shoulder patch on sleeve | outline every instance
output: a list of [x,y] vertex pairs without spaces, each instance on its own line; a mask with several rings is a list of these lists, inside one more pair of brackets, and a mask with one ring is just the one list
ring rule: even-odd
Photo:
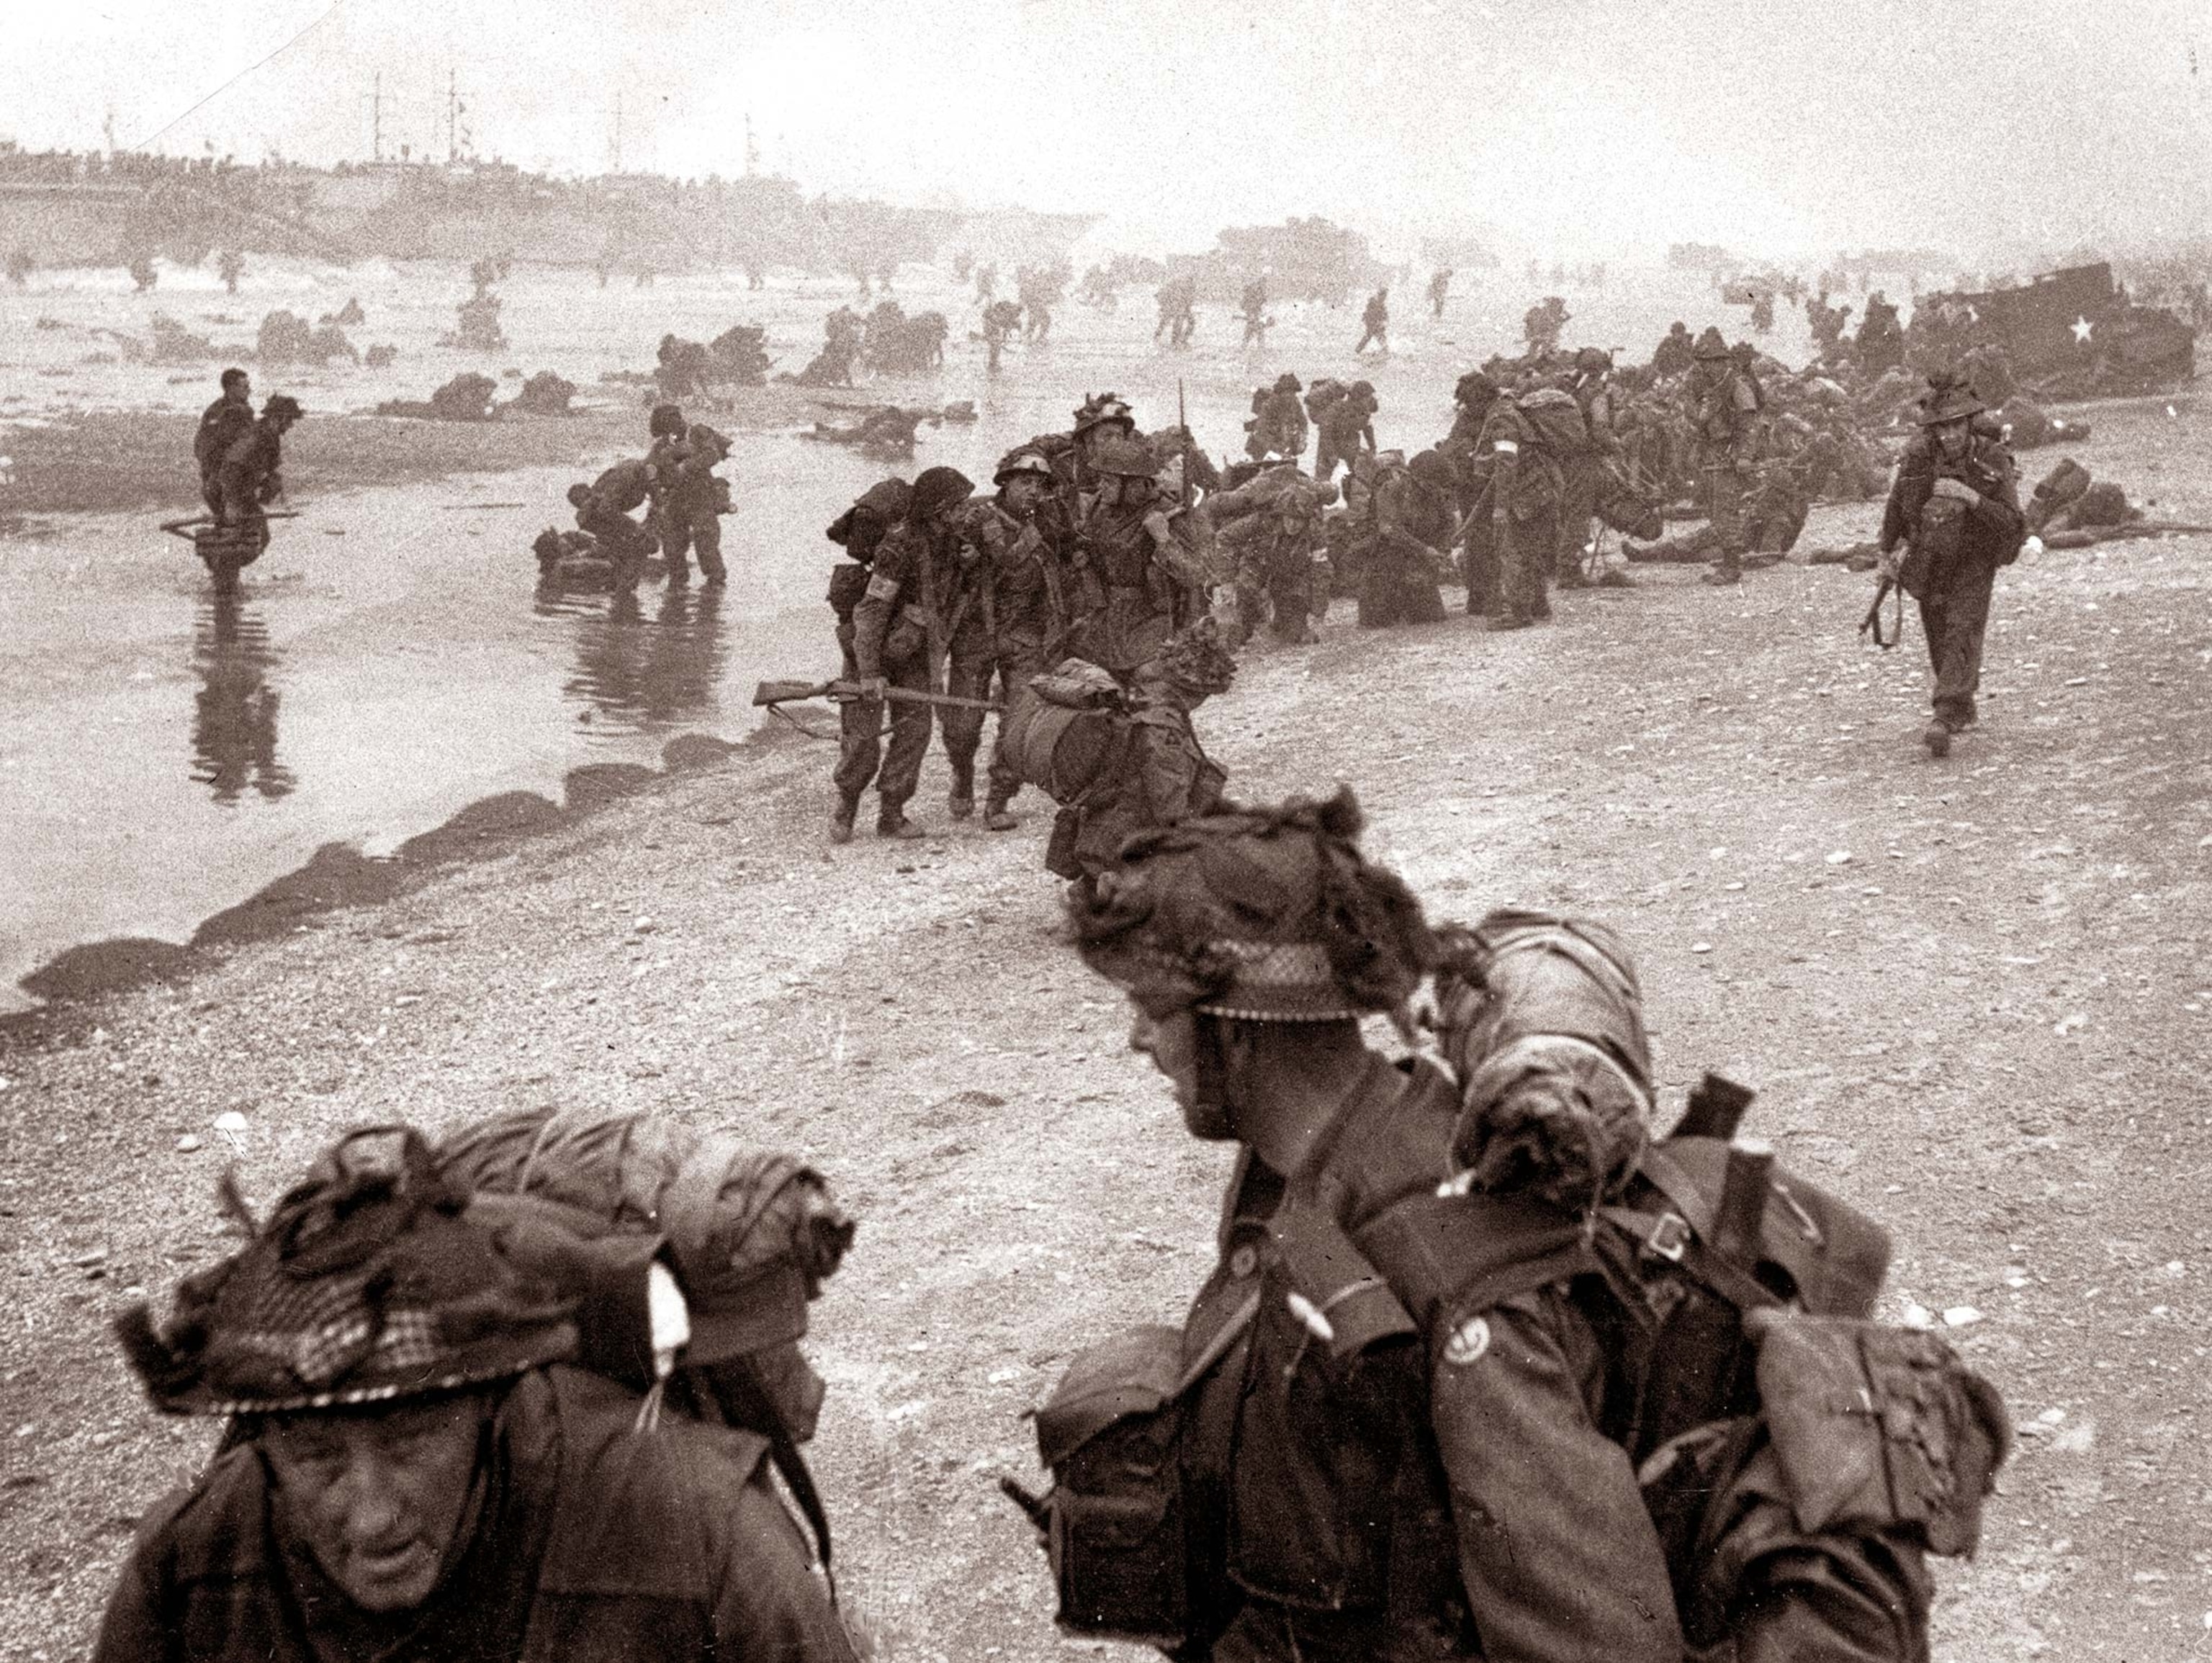
[[865,599],[887,601],[896,599],[902,587],[898,580],[879,571],[872,575],[865,593]]
[[1454,1330],[1444,1346],[1443,1355],[1446,1362],[1455,1367],[1466,1367],[1479,1360],[1489,1349],[1492,1336],[1486,1316],[1476,1315],[1463,1319]]

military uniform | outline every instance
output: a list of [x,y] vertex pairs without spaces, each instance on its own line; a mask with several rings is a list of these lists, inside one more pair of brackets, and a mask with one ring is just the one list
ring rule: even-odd
[[234,399],[227,393],[206,407],[196,433],[193,450],[202,484],[203,496],[210,514],[220,520],[224,513],[221,473],[223,461],[233,445],[252,430],[255,419],[250,399]]
[[[1359,855],[1358,807],[1344,790],[1332,801],[1224,813],[1135,843],[1072,911],[1085,961],[1126,991],[1138,1015],[1133,1040],[1172,1081],[1188,1130],[1241,1146],[1223,1206],[1218,1260],[1171,1345],[1146,1330],[1079,1357],[1036,1422],[1058,1488],[1036,1505],[1062,1572],[1063,1623],[1109,1632],[1140,1581],[1139,1556],[1168,1547],[1180,1608],[1133,1611],[1181,1656],[1217,1663],[1681,1662],[1686,1654],[1752,1662],[1916,1663],[1927,1655],[1925,1552],[1970,1552],[2007,1434],[2001,1402],[1935,1337],[1881,1330],[1869,1320],[1888,1249],[1881,1227],[1792,1178],[1786,1226],[1771,1184],[1751,1202],[1752,1258],[1798,1290],[1790,1307],[1722,1251],[1746,1209],[1713,1209],[1728,1146],[1711,1136],[1650,1142],[1651,1070],[1633,971],[1602,928],[1529,912],[1494,912],[1474,929],[1431,930],[1405,886]],[[1357,1018],[1400,1008],[1432,972],[1442,1057],[1395,1063],[1364,1045]],[[1120,1473],[1174,1473],[1176,1531],[1132,1538],[1120,1511],[1090,1510]],[[1799,1495],[1792,1479],[1850,1468],[1872,1479],[1844,1506]],[[1757,1350],[1757,1386],[1741,1385],[1747,1346]]]
[[1929,428],[1950,422],[1970,423],[1981,402],[1963,387],[1937,388],[1921,418],[1925,427],[1902,454],[1884,513],[1879,546],[1886,557],[1909,539],[1914,557],[1905,563],[1902,582],[1917,602],[1935,680],[1932,699],[1935,719],[1923,736],[1933,754],[1948,753],[1950,734],[1974,725],[1983,647],[1996,569],[2017,558],[2026,532],[2013,460],[2001,439],[1968,429],[1966,448],[1956,456],[1943,448]]
[[1262,616],[1270,616],[1272,631],[1279,641],[1303,644],[1316,639],[1310,620],[1326,607],[1326,597],[1315,594],[1314,551],[1320,534],[1324,489],[1332,499],[1335,491],[1291,470],[1274,470],[1209,501],[1223,551],[1231,564],[1237,617],[1237,645],[1250,638]]
[[1559,462],[1540,441],[1535,424],[1514,399],[1500,396],[1492,406],[1484,423],[1477,459],[1487,472],[1484,503],[1476,514],[1487,525],[1488,538],[1482,549],[1496,576],[1480,587],[1494,593],[1492,627],[1511,630],[1551,617],[1547,574],[1556,557],[1563,484]]
[[1389,350],[1387,335],[1388,321],[1387,289],[1378,289],[1366,302],[1363,314],[1363,332],[1355,348],[1356,356],[1372,341],[1386,353]]
[[1054,667],[1072,630],[1068,600],[1071,577],[1063,551],[1041,526],[1036,514],[1020,519],[1007,509],[1000,497],[969,503],[956,516],[954,532],[975,551],[982,566],[979,576],[989,600],[988,624],[993,658],[981,681],[983,697],[996,691],[1003,707],[989,763],[988,809],[994,819],[1003,813],[1023,784],[1015,759],[1006,752],[1006,734],[1018,707],[1035,697],[1029,679]]
[[613,566],[613,584],[617,592],[635,587],[643,561],[657,551],[658,542],[653,532],[631,517],[631,511],[649,503],[653,482],[650,469],[642,459],[625,459],[605,470],[586,487],[576,509],[577,527],[591,535]]
[[511,1657],[521,1663],[655,1663],[745,1657],[844,1663],[854,1653],[810,1562],[805,1540],[765,1477],[766,1439],[667,1416],[650,1436],[636,1433],[641,1399],[615,1384],[568,1368],[527,1374],[507,1393],[489,1432],[494,1475],[470,1539],[434,1602],[395,1621],[351,1608],[307,1556],[281,1551],[271,1532],[271,1484],[259,1454],[249,1447],[228,1449],[191,1489],[149,1514],[109,1606],[94,1654],[94,1663],[319,1663],[330,1657],[396,1654],[415,1657]]
[[1692,384],[1692,421],[1702,482],[1708,496],[1708,512],[1717,538],[1718,557],[1708,581],[1730,584],[1739,580],[1746,546],[1744,511],[1747,475],[1755,459],[1759,397],[1755,385],[1735,362],[1717,329],[1708,326],[1697,343],[1697,375]]
[[[867,588],[854,612],[854,655],[861,679],[882,678],[892,685],[925,693],[936,692],[940,667],[948,667],[963,696],[971,697],[988,669],[989,653],[981,573],[961,561],[959,540],[948,527],[930,517],[921,485],[933,474],[951,474],[962,488],[948,508],[965,496],[966,481],[951,470],[933,469],[916,480],[915,507],[884,538],[877,552]],[[880,835],[899,835],[907,824],[902,810],[916,789],[930,735],[933,706],[918,701],[891,701],[890,738],[877,777]],[[980,740],[982,712],[947,709],[945,720],[946,749],[953,767],[956,801],[965,784],[971,804],[974,757]],[[842,777],[837,787],[850,798],[858,796]]]
[[1622,451],[1616,429],[1613,393],[1608,381],[1609,361],[1599,349],[1585,349],[1577,355],[1577,376],[1571,390],[1583,418],[1587,441],[1560,458],[1563,490],[1556,570],[1561,587],[1582,587],[1588,579],[1583,569],[1583,548],[1597,509],[1607,462]]
[[656,484],[655,518],[671,584],[689,582],[688,554],[696,548],[702,573],[709,586],[720,586],[726,582],[726,570],[720,551],[720,513],[725,484],[712,471],[727,454],[727,441],[710,428],[697,424],[685,435],[658,440],[647,457]]
[[1449,496],[1449,464],[1431,451],[1435,462],[1422,464],[1431,478],[1425,482],[1401,461],[1387,460],[1376,470],[1369,506],[1369,533],[1360,561],[1358,621],[1367,627],[1442,621],[1446,615],[1437,572],[1455,523]]
[[1318,415],[1314,424],[1318,434],[1315,478],[1330,480],[1340,465],[1349,466],[1361,454],[1374,454],[1376,446],[1372,420],[1380,407],[1371,385],[1363,381],[1356,383]]
[[[842,679],[858,680],[862,673],[856,649],[858,608],[866,595],[875,555],[890,528],[904,518],[911,504],[911,485],[893,477],[878,483],[826,529],[825,536],[845,549],[850,558],[832,569],[827,598],[836,617]],[[853,699],[840,702],[840,754],[833,776],[836,801],[832,811],[832,837],[840,842],[849,838],[860,795],[877,777],[883,758],[883,700]]]

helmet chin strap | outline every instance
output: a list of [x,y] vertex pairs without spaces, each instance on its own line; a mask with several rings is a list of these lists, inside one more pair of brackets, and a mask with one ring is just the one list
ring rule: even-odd
[[1222,1140],[1237,1138],[1234,1117],[1227,1098],[1227,1064],[1224,1033],[1220,1019],[1203,1013],[1194,1014],[1194,1100],[1188,1117],[1191,1131],[1197,1136]]

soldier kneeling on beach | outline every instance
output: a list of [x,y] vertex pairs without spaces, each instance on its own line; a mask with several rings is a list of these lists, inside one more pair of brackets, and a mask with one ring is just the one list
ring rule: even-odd
[[772,1439],[658,1410],[660,1398],[571,1360],[643,1353],[645,1383],[685,1323],[681,1294],[645,1236],[534,1235],[478,1217],[467,1189],[443,1174],[418,1135],[394,1128],[353,1135],[283,1199],[241,1252],[182,1283],[171,1319],[157,1330],[142,1305],[118,1323],[131,1362],[157,1407],[169,1413],[231,1417],[223,1447],[198,1480],[149,1514],[105,1616],[96,1663],[319,1663],[337,1659],[592,1660],[596,1663],[746,1658],[848,1663],[855,1654],[805,1540],[766,1476]]

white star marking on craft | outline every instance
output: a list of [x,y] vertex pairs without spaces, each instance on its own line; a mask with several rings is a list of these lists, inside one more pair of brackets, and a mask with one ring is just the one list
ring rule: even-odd
[[2077,315],[2076,320],[2069,326],[2078,344],[2086,344],[2089,342],[2094,330],[2094,325],[2083,316]]

